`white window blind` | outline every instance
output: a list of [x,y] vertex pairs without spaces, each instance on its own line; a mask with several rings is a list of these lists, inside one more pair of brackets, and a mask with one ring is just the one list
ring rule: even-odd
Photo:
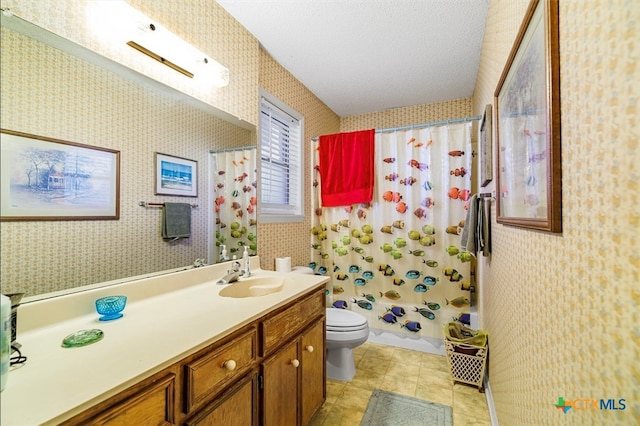
[[261,135],[260,150],[261,161],[260,176],[260,220],[268,222],[282,222],[302,220],[302,165],[301,120],[286,112],[281,108],[263,97],[261,101],[261,110],[260,131]]

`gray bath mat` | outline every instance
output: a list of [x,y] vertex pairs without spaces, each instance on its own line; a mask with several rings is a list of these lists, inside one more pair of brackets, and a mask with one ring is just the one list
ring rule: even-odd
[[394,426],[398,425],[409,426],[450,426],[453,424],[452,419],[452,408],[448,406],[442,405],[411,397],[375,389],[372,394],[360,425],[363,426]]

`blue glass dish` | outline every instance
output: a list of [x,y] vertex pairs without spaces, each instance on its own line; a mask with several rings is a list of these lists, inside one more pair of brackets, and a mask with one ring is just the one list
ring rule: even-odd
[[99,319],[101,321],[109,321],[117,319],[123,316],[122,312],[126,306],[127,298],[126,296],[109,296],[100,298],[95,301],[96,309],[101,316]]

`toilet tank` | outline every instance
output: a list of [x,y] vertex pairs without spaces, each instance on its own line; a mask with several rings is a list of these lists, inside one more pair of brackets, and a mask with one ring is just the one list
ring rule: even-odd
[[297,266],[293,267],[290,273],[291,274],[304,274],[313,275],[314,273],[312,269],[308,267],[302,266]]

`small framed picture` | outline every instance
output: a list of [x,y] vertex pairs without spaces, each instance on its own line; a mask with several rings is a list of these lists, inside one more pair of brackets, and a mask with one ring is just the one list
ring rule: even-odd
[[481,188],[486,186],[493,180],[493,163],[492,159],[493,155],[492,144],[492,105],[487,103],[480,128],[481,138],[480,137],[481,151]]
[[178,196],[197,197],[197,185],[198,183],[197,162],[192,160],[160,153],[155,153],[155,195],[167,195]]

